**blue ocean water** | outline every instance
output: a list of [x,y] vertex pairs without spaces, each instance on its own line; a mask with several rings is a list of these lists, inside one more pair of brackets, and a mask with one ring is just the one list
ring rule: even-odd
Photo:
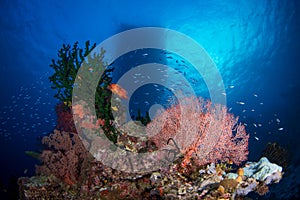
[[[219,0],[205,1],[94,1],[40,1],[17,1],[1,0],[0,5],[0,86],[1,90],[0,113],[0,138],[1,158],[0,189],[5,198],[12,197],[16,178],[20,176],[30,176],[34,174],[34,165],[39,162],[25,155],[24,150],[41,150],[40,140],[42,136],[52,131],[56,124],[55,107],[57,100],[52,96],[56,93],[50,87],[48,78],[53,72],[49,66],[53,58],[57,58],[57,52],[64,43],[72,44],[77,41],[82,48],[86,40],[98,43],[119,32],[133,28],[154,26],[172,29],[187,35],[199,43],[207,52],[215,63],[222,77],[226,91],[227,105],[236,116],[240,116],[240,121],[247,124],[246,130],[250,135],[250,151],[249,160],[257,160],[266,144],[275,141],[288,149],[291,155],[289,171],[279,184],[271,186],[271,191],[265,199],[291,199],[299,196],[300,176],[300,128],[299,124],[300,116],[300,84],[299,80],[300,24],[299,1],[295,0],[286,1],[274,0],[223,1]],[[189,81],[194,82],[200,93],[207,97],[206,88],[197,75],[190,72],[186,74]],[[144,89],[140,104],[147,110],[151,103]],[[167,63],[178,67],[175,58]]]

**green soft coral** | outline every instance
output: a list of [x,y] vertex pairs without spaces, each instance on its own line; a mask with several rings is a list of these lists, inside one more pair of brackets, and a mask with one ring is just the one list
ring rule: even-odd
[[[78,76],[81,79],[77,82],[79,85],[75,87],[85,88],[83,89],[79,89],[81,96],[85,96],[85,101],[87,101],[87,105],[95,106],[96,114],[98,119],[104,119],[105,121],[104,129],[107,137],[112,141],[116,142],[116,136],[117,132],[113,127],[110,122],[114,119],[111,109],[111,100],[112,94],[108,87],[112,81],[112,74],[113,68],[106,63],[103,62],[105,52],[102,48],[99,53],[95,53],[89,54],[83,63],[81,67],[82,67],[80,72]],[[94,96],[90,94],[96,94]],[[91,99],[93,97],[96,99]],[[101,77],[98,76],[101,74]]]
[[[86,41],[84,49],[79,48],[77,41],[73,46],[63,44],[62,48],[58,52],[58,60],[52,60],[51,68],[54,68],[54,73],[49,78],[53,89],[57,89],[55,96],[57,98],[67,106],[71,107],[73,89],[77,86],[74,85],[76,77],[84,81],[80,81],[81,87],[85,88],[83,91],[87,93],[82,95],[89,96],[94,93],[95,95],[95,104],[93,103],[93,99],[88,99],[87,105],[95,106],[97,117],[105,120],[104,130],[108,138],[116,143],[116,137],[117,133],[113,126],[109,122],[114,119],[111,110],[111,91],[106,88],[110,85],[112,80],[112,74],[113,68],[106,63],[103,62],[105,50],[101,49],[100,53],[92,53],[97,44],[90,45],[90,41]],[[77,77],[79,70],[82,70],[81,76]],[[99,81],[97,75],[102,74]]]

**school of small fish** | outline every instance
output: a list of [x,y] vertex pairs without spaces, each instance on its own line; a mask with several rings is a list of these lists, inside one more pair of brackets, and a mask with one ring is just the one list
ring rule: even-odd
[[[260,134],[264,134],[266,131],[267,128],[267,133],[270,134],[278,132],[282,132],[284,129],[281,125],[281,121],[278,116],[277,114],[273,114],[272,119],[268,120],[266,124],[264,125],[263,124],[262,114],[259,113],[255,119],[258,121],[256,122],[252,122],[253,127],[251,129],[252,131],[254,127],[255,132],[254,130],[253,134],[255,135],[254,138],[255,140],[259,141],[260,139],[257,135],[258,131]],[[265,104],[264,103],[260,101],[258,104],[257,109],[249,107],[247,109],[247,105],[245,101],[236,101],[236,104],[242,106],[239,108],[241,108],[240,112],[243,113],[247,113],[245,112],[249,111],[253,113],[259,112],[258,111],[260,107],[258,106],[262,106]],[[259,99],[259,95],[256,93],[254,93],[253,96],[254,98]],[[231,85],[227,87],[230,89],[232,89],[236,87],[232,85]],[[247,120],[247,115],[243,115],[243,120]],[[244,124],[247,128],[248,125],[249,124],[244,122]],[[275,130],[274,127],[274,123],[277,127]],[[232,110],[232,106],[231,108],[227,111],[231,111]],[[263,126],[266,128],[264,129],[259,129],[263,127]],[[262,122],[257,122],[260,121]]]
[[[4,138],[4,140],[13,140],[13,135],[25,137],[29,133],[47,134],[56,125],[55,112],[54,106],[57,102],[53,96],[54,92],[50,87],[48,80],[49,73],[45,75],[29,86],[21,86],[19,91],[11,97],[11,104],[3,107],[0,111],[0,138]],[[158,59],[163,63],[174,68],[175,72],[171,73],[165,68],[156,68],[156,75],[161,79],[161,84],[153,83],[150,90],[143,93],[144,99],[135,97],[134,105],[139,106],[149,107],[154,104],[158,103],[164,99],[168,99],[168,102],[173,102],[169,99],[173,99],[175,91],[184,91],[189,85],[179,77],[184,77],[193,87],[194,91],[202,91],[196,94],[205,98],[207,94],[203,90],[206,86],[201,78],[193,77],[188,77],[195,72],[191,70],[190,67],[186,61],[166,51],[161,51],[162,56]],[[251,129],[254,129],[253,133],[257,142],[259,138],[256,133],[262,134],[262,130],[267,130],[269,134],[277,132],[282,132],[285,130],[279,117],[275,114],[267,123],[262,120],[262,116],[259,112],[261,106],[264,106],[264,102],[260,100],[260,94],[254,92],[253,97],[258,100],[257,106],[249,107],[247,101],[242,99],[235,101],[237,106],[228,108],[228,112],[233,112],[238,115],[239,111],[244,125],[250,128],[247,124],[252,124]],[[139,84],[153,78],[153,74],[148,74],[142,71],[132,74],[132,84]],[[121,85],[113,83],[108,88],[116,95],[122,99],[129,99],[127,92]],[[237,90],[239,86],[231,84],[226,87],[227,90]],[[256,121],[248,121],[248,115],[257,114]],[[147,59],[151,57],[149,53],[142,52],[141,56]],[[111,110],[118,111],[119,107],[113,106]],[[278,128],[275,130],[267,128],[274,127],[274,123]],[[87,69],[92,73],[95,71],[91,68]],[[227,93],[223,92],[221,94],[228,97]],[[68,105],[72,102],[63,102]]]
[[48,81],[48,73],[45,74],[29,85],[20,86],[19,91],[15,91],[15,93],[11,97],[11,104],[3,106],[0,110],[0,140],[6,141],[8,140],[12,140],[16,138],[23,138],[23,141],[28,141],[28,136],[37,135],[35,136],[45,135],[52,131],[56,124],[55,106],[57,101],[54,97],[54,91],[50,88],[50,84]]

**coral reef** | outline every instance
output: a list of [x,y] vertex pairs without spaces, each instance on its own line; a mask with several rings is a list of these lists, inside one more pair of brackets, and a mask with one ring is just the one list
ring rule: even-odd
[[211,199],[242,199],[250,192],[254,191],[261,195],[267,194],[268,188],[266,183],[247,176],[243,175],[238,171],[232,171],[231,173],[235,172],[236,176],[242,176],[241,182],[236,179],[228,178],[228,174],[224,171],[219,171],[218,167],[213,163],[201,167],[194,171],[195,175],[191,180],[190,176],[177,170],[176,164],[173,164],[167,168],[150,173],[142,174],[131,174],[118,171],[104,165],[100,162],[95,161],[91,161],[88,169],[85,174],[83,179],[75,185],[69,185],[52,175],[44,176],[40,176],[29,178],[20,178],[19,180],[21,199],[53,199],[55,196],[55,199]]
[[[43,137],[43,143],[49,147],[41,154],[42,165],[36,168],[38,176],[29,178],[20,178],[19,181],[21,199],[228,199],[241,198],[250,192],[254,191],[263,196],[268,190],[268,184],[279,181],[282,177],[272,178],[276,170],[269,171],[269,175],[266,175],[266,171],[264,166],[274,166],[270,168],[280,170],[279,166],[274,168],[275,164],[267,162],[266,158],[262,158],[259,162],[246,163],[246,165],[236,170],[232,170],[230,163],[222,163],[216,164],[213,162],[206,165],[199,166],[192,161],[189,166],[181,166],[182,160],[178,159],[169,166],[153,172],[137,173],[127,173],[116,170],[97,161],[86,151],[79,137],[76,133],[55,130],[51,135]],[[139,152],[143,149],[150,150],[147,142],[134,137],[124,134],[118,138],[117,145],[131,152]],[[79,107],[75,115],[83,120],[87,120],[85,115],[81,115]],[[254,178],[258,174],[265,174],[264,178]],[[189,170],[181,170],[185,167],[189,167]],[[135,127],[129,124],[129,128]],[[91,128],[90,125],[85,128]]]
[[[274,170],[268,171],[272,174],[266,175],[266,171],[264,166],[270,166],[274,169],[275,164],[267,162],[266,158],[262,158],[259,162],[246,163],[246,165],[233,171],[230,163],[222,163],[216,164],[213,162],[206,165],[199,165],[193,162],[190,163],[189,170],[182,170],[185,166],[181,165],[182,160],[179,159],[168,167],[152,172],[142,173],[127,173],[113,169],[94,159],[85,149],[78,135],[73,133],[56,130],[51,135],[43,137],[43,143],[47,145],[48,149],[44,150],[40,157],[42,161],[42,165],[36,167],[38,176],[30,178],[20,178],[19,181],[21,199],[228,199],[241,198],[250,192],[254,191],[263,196],[268,190],[268,184],[279,181],[282,177],[277,177],[277,179],[270,179],[274,174]],[[133,152],[138,152],[145,148],[149,152],[149,147],[146,142],[125,134],[118,138],[117,145]],[[83,120],[86,120],[86,115],[81,115],[80,108],[78,108],[78,112],[74,113]],[[264,178],[255,178],[255,174],[265,174]],[[280,167],[275,168],[280,171]],[[134,127],[129,124],[130,128]]]
[[[249,136],[246,132],[244,125],[238,123],[238,118],[229,113],[226,107],[221,105],[212,105],[211,101],[193,96],[180,99],[180,104],[175,104],[150,121],[149,113],[143,118],[139,111],[136,121],[126,122],[126,115],[117,115],[115,120],[112,112],[117,111],[125,112],[120,98],[128,99],[127,92],[120,86],[112,82],[110,74],[114,69],[103,62],[104,51],[90,55],[94,47],[87,42],[84,50],[78,47],[78,43],[74,44],[73,48],[69,45],[64,45],[58,54],[59,59],[52,62],[51,66],[55,72],[49,79],[53,84],[53,88],[58,89],[56,96],[60,101],[56,108],[58,118],[57,127],[49,136],[45,136],[42,141],[46,147],[40,155],[28,151],[41,161],[41,165],[36,166],[36,176],[30,178],[24,177],[19,178],[20,199],[139,199],[241,199],[250,192],[254,191],[261,195],[268,193],[268,184],[280,182],[282,175],[282,167],[270,162],[264,157],[257,162],[249,162],[242,166],[248,155],[248,142]],[[164,165],[157,170],[151,172],[138,170],[130,173],[107,166],[93,157],[85,147],[90,150],[99,146],[109,148],[112,144],[107,141],[98,140],[94,133],[102,137],[103,132],[110,141],[122,150],[120,157],[125,158],[129,153],[155,152],[157,148],[166,150],[170,149],[180,151],[180,156],[174,154],[174,162]],[[271,145],[266,149],[265,154],[277,159],[282,157],[284,151],[276,145]],[[154,156],[142,163],[146,165],[155,159],[162,162],[168,159],[162,156]],[[72,100],[72,93],[77,94],[80,87],[84,88],[83,92],[88,98],[82,100],[76,94]],[[81,132],[93,130],[93,134],[85,138],[80,138]],[[117,165],[127,168],[128,164],[126,159],[120,159]],[[99,78],[97,74],[103,74],[95,88],[93,84]],[[106,157],[114,162],[119,157]],[[74,86],[75,76],[79,81],[78,85]],[[130,164],[142,164],[130,159]],[[77,131],[74,122],[81,124]],[[91,114],[95,107],[96,115]],[[84,73],[77,73],[80,69]],[[117,94],[116,99],[112,93]]]

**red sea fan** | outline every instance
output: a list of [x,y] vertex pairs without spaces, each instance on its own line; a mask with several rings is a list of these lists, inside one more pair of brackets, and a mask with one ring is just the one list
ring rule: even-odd
[[199,165],[203,165],[208,163],[220,161],[223,162],[230,160],[236,164],[239,164],[247,159],[248,151],[248,140],[249,136],[246,134],[245,127],[241,124],[237,124],[238,118],[235,118],[232,114],[228,113],[226,107],[220,105],[212,106],[212,103],[196,97],[188,97],[181,100],[180,103],[173,106],[165,111],[151,122],[147,126],[147,133],[151,140],[155,143],[158,148],[168,148],[167,143],[171,137],[180,149],[180,150],[184,157],[182,165],[184,166],[190,164],[191,158]]

